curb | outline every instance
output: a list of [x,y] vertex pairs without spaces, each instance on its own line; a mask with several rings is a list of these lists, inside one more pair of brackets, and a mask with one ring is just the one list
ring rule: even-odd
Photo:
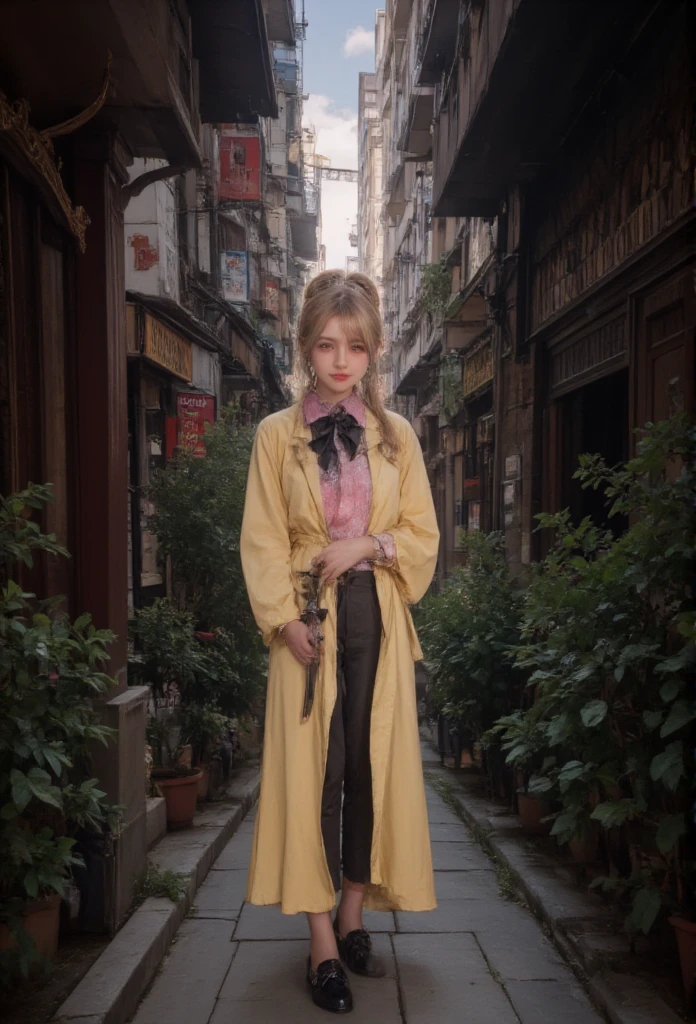
[[[457,786],[452,795],[463,819],[473,832],[484,839],[494,859],[508,871],[533,912],[545,925],[562,956],[587,988],[593,1001],[613,1024],[683,1024],[684,1018],[679,1016],[637,975],[621,970],[620,960],[628,952],[628,942],[620,936],[608,934],[606,929],[607,909],[598,896],[578,890],[569,872],[542,852],[531,850],[525,840],[509,833],[502,833],[494,817],[500,815],[500,807],[480,795],[467,792],[462,781],[438,764],[438,772]],[[430,735],[421,733],[423,738],[432,747]]]
[[256,767],[243,769],[233,778],[224,801],[209,805],[195,817],[191,829],[168,833],[149,853],[147,861],[162,870],[170,869],[189,877],[187,893],[177,905],[165,898],[148,898],[130,917],[51,1019],[51,1024],[121,1024],[130,1019],[154,976],[174,936],[193,903],[196,892],[213,864],[259,797],[260,771]]

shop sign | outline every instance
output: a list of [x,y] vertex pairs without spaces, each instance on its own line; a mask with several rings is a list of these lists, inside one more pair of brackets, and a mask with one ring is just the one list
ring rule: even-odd
[[215,397],[191,393],[178,393],[177,398],[177,413],[179,428],[179,446],[199,457],[204,457],[206,453],[205,443],[203,439],[207,424],[214,425],[215,421]]
[[489,342],[465,360],[463,390],[465,396],[471,394],[493,379],[492,344]]
[[480,502],[468,502],[468,531],[480,531]]
[[147,358],[183,380],[190,381],[192,374],[192,345],[147,312],[145,318],[144,346],[143,353]]
[[219,142],[219,170],[218,193],[220,199],[243,200],[261,200],[260,184],[261,163],[260,158],[260,141],[258,135],[247,136],[230,133],[223,129]]
[[264,308],[278,319],[280,314],[279,293],[279,283],[277,279],[273,278],[267,278],[265,284]]
[[521,475],[521,459],[520,455],[506,456],[504,465],[505,469],[505,479],[518,479]]
[[222,287],[225,301],[244,303],[248,302],[248,256],[246,251],[236,251],[228,250],[220,253]]

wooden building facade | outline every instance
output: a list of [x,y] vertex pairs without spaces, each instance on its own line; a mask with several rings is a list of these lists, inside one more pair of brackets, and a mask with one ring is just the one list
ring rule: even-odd
[[145,864],[145,797],[143,756],[147,691],[127,685],[128,547],[128,421],[124,211],[129,166],[135,157],[156,157],[177,168],[200,167],[200,118],[229,120],[250,115],[276,115],[277,105],[262,0],[223,6],[203,0],[92,0],[71,5],[69,18],[63,5],[44,0],[29,4],[16,0],[3,5],[0,38],[0,491],[6,495],[33,482],[52,482],[56,499],[42,523],[73,553],[71,561],[41,562],[26,581],[41,597],[64,593],[72,616],[88,610],[97,626],[114,631],[109,672],[117,681],[115,696],[104,705],[104,721],[116,729],[116,739],[106,752],[95,754],[95,772],[112,802],[125,808],[104,910],[104,927],[116,928],[130,905],[133,881]]
[[[535,513],[570,508],[574,518],[605,514],[595,492],[582,491],[572,477],[581,452],[600,452],[613,464],[631,455],[637,428],[694,404],[694,336],[696,331],[693,94],[691,65],[695,39],[693,6],[679,0],[548,4],[540,0],[489,0],[459,4],[457,31],[436,39],[454,5],[435,0],[424,23],[422,77],[436,81],[433,148],[433,215],[444,217],[483,218],[497,225],[496,253],[475,287],[485,306],[485,327],[459,348],[464,396],[488,359],[491,392],[488,427],[494,437],[490,470],[490,517],[485,527],[504,530],[511,564],[525,564],[544,553],[541,535],[535,532]],[[454,503],[464,500],[469,479],[467,465],[480,447],[471,433],[478,411],[463,416],[465,466],[460,486],[455,453],[452,463]]]

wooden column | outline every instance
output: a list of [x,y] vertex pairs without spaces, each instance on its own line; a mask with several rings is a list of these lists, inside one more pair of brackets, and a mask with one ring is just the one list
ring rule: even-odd
[[125,324],[124,232],[121,187],[126,179],[124,153],[116,137],[105,133],[77,141],[73,168],[75,201],[86,208],[92,221],[87,232],[87,250],[76,261],[77,523],[75,561],[77,569],[76,610],[91,612],[96,626],[112,630],[118,636],[111,648],[112,659],[109,671],[117,680],[119,693],[126,688],[127,574],[128,545],[127,514],[127,368]]

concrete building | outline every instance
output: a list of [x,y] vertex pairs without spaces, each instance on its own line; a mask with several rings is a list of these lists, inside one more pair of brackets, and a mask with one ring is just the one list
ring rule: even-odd
[[[361,73],[359,77],[358,112],[358,205],[357,236],[359,264],[360,271],[373,279],[382,299],[382,284],[384,233],[381,215],[382,185],[382,128],[377,100],[376,73]],[[378,12],[378,25],[384,22],[384,12]],[[375,32],[379,36],[379,27]]]

